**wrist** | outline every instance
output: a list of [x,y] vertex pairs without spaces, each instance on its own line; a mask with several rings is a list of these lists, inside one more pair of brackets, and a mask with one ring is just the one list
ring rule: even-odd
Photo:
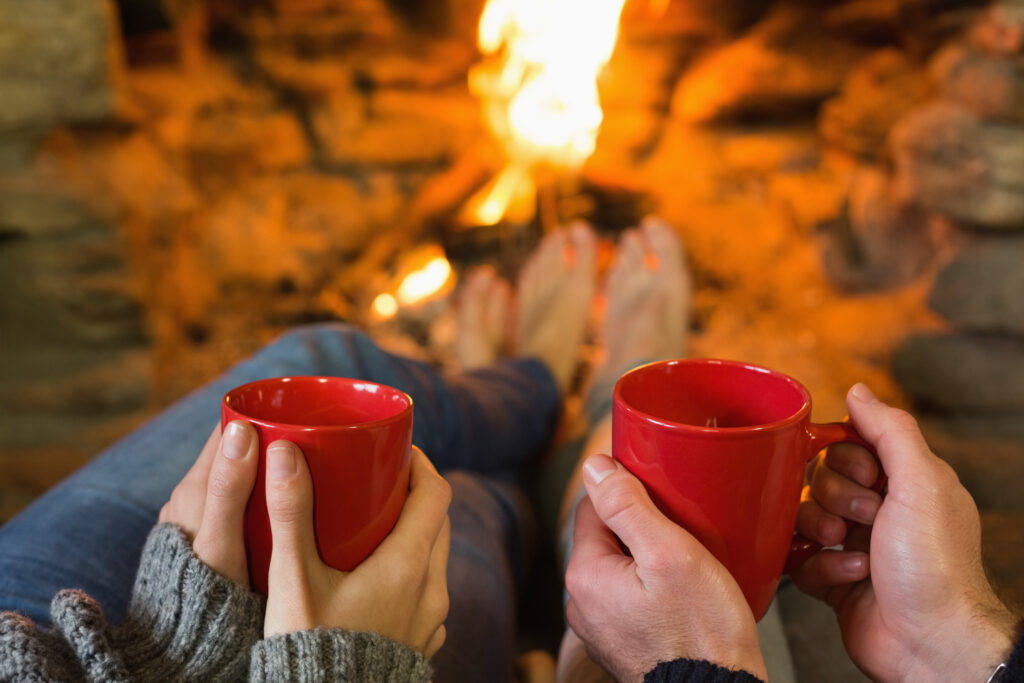
[[913,672],[903,680],[912,681],[930,680],[939,681],[953,680],[969,682],[987,683],[1000,664],[1007,661],[1014,647],[1017,628],[1017,618],[1001,603],[996,601],[988,606],[977,605],[965,618],[949,622],[962,625],[955,631],[945,630],[949,637],[937,636],[929,650],[933,655],[928,662],[921,662],[928,675],[924,678]]

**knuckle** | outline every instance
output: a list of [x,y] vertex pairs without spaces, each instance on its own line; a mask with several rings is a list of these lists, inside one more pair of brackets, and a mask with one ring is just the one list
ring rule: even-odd
[[299,521],[305,515],[306,507],[302,501],[289,495],[285,492],[277,491],[277,495],[267,495],[267,508],[269,517],[273,520],[280,523],[290,524]]
[[434,591],[429,595],[426,607],[427,618],[430,623],[440,625],[444,623],[450,611],[450,598],[446,588],[442,588]]
[[215,499],[228,500],[233,500],[239,496],[237,481],[221,468],[215,468],[210,472],[207,484],[207,495]]
[[434,480],[434,485],[435,491],[434,495],[437,501],[442,502],[446,510],[450,506],[452,499],[452,486],[449,482],[439,475]]
[[627,519],[634,514],[638,499],[636,493],[630,485],[630,482],[624,479],[620,479],[616,481],[608,482],[609,486],[601,492],[600,506],[603,510],[605,519],[610,522],[619,519]]
[[916,418],[908,412],[902,409],[890,407],[887,410],[887,416],[893,427],[898,430],[904,432],[919,432],[919,426]]

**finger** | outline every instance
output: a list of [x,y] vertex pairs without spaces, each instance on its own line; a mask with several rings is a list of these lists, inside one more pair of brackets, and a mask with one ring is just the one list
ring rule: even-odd
[[208,473],[218,449],[221,437],[221,431],[219,423],[212,431],[195,462],[172,492],[170,499],[161,511],[158,519],[159,523],[168,522],[176,524],[184,530],[189,539],[194,539],[200,528],[205,502]]
[[627,470],[606,455],[592,455],[583,463],[584,484],[598,516],[603,522],[626,546],[639,564],[645,564],[646,559],[657,555],[668,537],[677,543],[679,527],[666,518],[655,506],[641,482]]
[[194,474],[204,478],[209,471],[216,456],[222,436],[222,432],[221,425],[218,423],[211,432],[201,451],[199,456],[186,475],[186,477]]
[[871,536],[873,527],[868,525],[855,524],[847,530],[846,536],[843,541],[843,549],[849,551],[867,552],[870,550]]
[[452,494],[450,485],[436,470],[421,450],[414,446],[411,455],[410,490],[394,529],[379,547],[386,553],[391,553],[393,548],[405,555],[428,558],[446,520]]
[[858,383],[847,393],[847,406],[854,425],[860,435],[875,448],[884,471],[890,479],[891,484],[906,481],[912,481],[918,476],[929,473],[936,464],[937,458],[931,452],[921,433],[916,420],[906,412],[889,406],[878,400],[866,385]]
[[427,586],[432,593],[443,597],[444,610],[437,610],[443,612],[440,616],[441,622],[445,619],[448,611],[447,570],[450,549],[451,527],[450,520],[446,517],[440,533],[435,541],[431,554],[428,567]]
[[[431,622],[435,622],[442,630],[449,611],[450,603],[447,582],[447,569],[449,553],[451,527],[447,518],[435,543],[430,559],[426,581],[425,595],[429,602],[427,606],[427,619]],[[427,650],[432,645],[428,641]]]
[[834,588],[866,579],[870,573],[869,557],[866,553],[845,551],[825,550],[815,554],[798,569],[791,573],[791,577],[800,590],[822,601],[826,601]]
[[[842,518],[826,511],[812,498],[805,498],[801,503],[798,509],[797,526],[798,532],[807,538],[815,541],[823,546],[832,546],[842,543],[846,535],[846,523]],[[805,486],[805,490],[810,488]]]
[[571,558],[585,564],[589,564],[609,556],[625,556],[617,537],[604,523],[598,515],[589,496],[585,496],[577,505],[573,535],[573,545]]
[[255,482],[258,459],[258,438],[253,426],[243,421],[233,421],[226,426],[217,454],[210,467],[202,519],[193,547],[198,557],[216,571],[239,584],[248,586],[248,576],[243,532],[245,510]]
[[446,640],[446,627],[442,624],[435,632],[428,643],[423,652],[424,656],[429,659],[441,649]]
[[867,488],[871,488],[877,480],[879,475],[878,460],[865,448],[853,443],[839,443],[829,447],[824,461],[829,469]]
[[[576,509],[572,550],[566,570],[565,581],[566,591],[571,598],[580,600],[584,604],[591,604],[593,595],[600,594],[607,581],[637,581],[633,559],[626,556],[616,536],[599,517],[589,496],[585,496],[578,504]],[[619,563],[617,568],[625,575],[620,577],[615,564],[609,564],[608,559]]]
[[866,524],[872,524],[882,501],[881,495],[834,471],[829,465],[818,467],[810,484],[810,496],[826,511],[834,515]]
[[287,441],[275,441],[267,446],[266,467],[266,499],[271,528],[272,546],[269,579],[272,586],[275,582],[275,578],[284,572],[286,577],[292,572],[319,561],[315,538],[313,515],[313,489],[311,476],[304,455],[296,445]]

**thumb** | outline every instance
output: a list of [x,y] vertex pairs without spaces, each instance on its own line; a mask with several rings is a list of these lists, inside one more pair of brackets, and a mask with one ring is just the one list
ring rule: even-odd
[[286,566],[301,565],[318,557],[316,546],[313,518],[313,486],[307,463],[300,449],[289,441],[275,441],[268,446],[266,468],[266,497],[272,537],[272,548],[270,569],[271,583],[276,573]]
[[638,563],[644,565],[648,559],[658,555],[667,537],[677,537],[679,528],[657,509],[640,480],[614,460],[605,455],[592,455],[583,464],[584,484],[595,511],[602,521],[625,545]]
[[847,396],[847,405],[852,422],[860,435],[875,448],[880,462],[890,481],[890,488],[933,471],[939,460],[930,450],[915,419],[907,412],[887,405],[877,399],[868,387],[861,382],[851,388]]

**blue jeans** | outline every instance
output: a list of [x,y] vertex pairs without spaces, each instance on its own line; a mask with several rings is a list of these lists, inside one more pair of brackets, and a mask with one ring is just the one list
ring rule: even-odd
[[438,680],[507,680],[511,674],[515,625],[515,593],[525,554],[525,510],[515,483],[552,437],[558,414],[559,394],[552,376],[538,360],[516,358],[445,379],[430,365],[385,353],[360,331],[341,324],[309,326],[292,331],[182,400],[107,450],[0,528],[0,610],[18,612],[46,624],[50,599],[61,588],[80,588],[99,601],[111,621],[120,621],[126,610],[143,543],[165,500],[193,463],[219,417],[220,399],[232,387],[262,378],[289,375],[351,376],[394,386],[410,394],[415,405],[413,439],[441,471],[463,470],[448,476],[453,486],[452,539],[449,566],[450,610],[447,645],[433,658]]

